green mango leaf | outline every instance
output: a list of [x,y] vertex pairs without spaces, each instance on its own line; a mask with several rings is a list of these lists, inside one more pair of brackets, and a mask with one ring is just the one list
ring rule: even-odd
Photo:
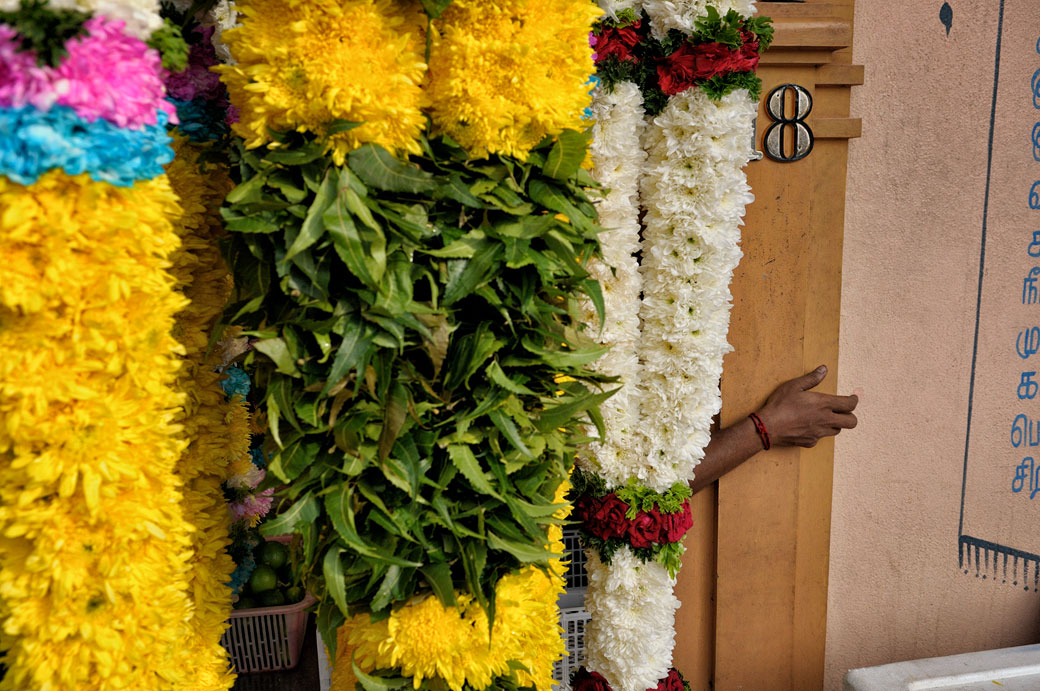
[[263,188],[267,177],[263,174],[257,174],[249,179],[241,183],[234,188],[226,195],[225,200],[228,204],[239,204],[253,202],[260,202],[263,198]]
[[331,598],[318,602],[316,618],[316,624],[331,660],[335,660],[337,653],[337,634],[339,629],[346,620],[339,608]]
[[411,678],[377,676],[367,674],[360,669],[352,656],[351,663],[355,677],[365,691],[396,691],[403,688],[412,681]]
[[493,360],[485,370],[489,377],[494,383],[512,393],[523,395],[537,395],[535,392],[510,378],[506,374],[502,369],[497,360]]
[[589,219],[583,214],[571,203],[569,195],[562,189],[541,179],[531,179],[528,184],[528,191],[534,201],[548,209],[564,214],[577,229],[587,232],[593,232],[595,228]]
[[347,484],[342,484],[331,492],[325,495],[325,509],[337,533],[347,547],[360,555],[385,564],[409,567],[421,567],[422,563],[399,558],[382,550],[374,548],[364,541],[358,533],[354,524],[354,515],[350,503],[352,499],[350,488]]
[[[386,239],[380,230],[360,229],[356,226],[347,204],[345,195],[338,195],[323,214],[322,219],[329,234],[332,238],[336,252],[348,269],[368,287],[376,289],[382,277],[386,264]],[[343,186],[343,176],[339,185]]]
[[296,255],[312,246],[324,233],[323,215],[330,202],[336,196],[336,182],[331,169],[327,173],[309,208],[299,233],[288,249],[285,256],[286,261],[290,260]]
[[534,456],[528,447],[524,444],[518,429],[512,419],[500,409],[496,409],[487,413],[495,426],[523,456],[530,458],[534,458]]
[[458,603],[455,594],[450,567],[446,562],[439,562],[422,567],[420,571],[429,586],[445,607],[458,608]]
[[407,413],[407,408],[409,401],[408,391],[400,382],[396,382],[391,389],[390,395],[386,400],[383,416],[383,425],[378,444],[378,458],[381,462],[388,457],[395,442],[404,424]]
[[342,340],[339,346],[325,385],[321,392],[322,396],[327,395],[335,384],[341,380],[349,372],[366,363],[372,344],[372,327],[367,324],[355,315],[351,315],[347,320],[342,332]]
[[482,209],[484,205],[472,192],[470,188],[466,183],[462,175],[458,173],[453,173],[449,178],[447,182],[443,183],[435,192],[435,198],[440,199],[448,198],[458,202],[468,207]]
[[432,192],[437,186],[432,176],[413,164],[405,162],[395,157],[385,149],[375,144],[366,144],[348,154],[349,168],[369,187],[393,192],[420,193]]
[[455,302],[471,294],[480,286],[490,280],[491,274],[499,263],[499,258],[503,250],[501,243],[484,240],[479,246],[474,253],[473,257],[466,261],[461,272],[452,277],[448,284],[442,301],[445,306],[449,306]]
[[559,134],[542,167],[542,173],[549,177],[559,180],[568,180],[577,173],[585,157],[590,138],[590,135],[572,130],[564,130]]
[[450,4],[454,0],[421,0],[421,3],[427,15],[432,19],[437,19]]
[[335,135],[340,134],[361,126],[364,122],[355,122],[343,119],[335,119],[327,124],[325,128],[325,134],[330,137]]
[[276,337],[257,341],[253,347],[259,352],[267,356],[276,366],[278,371],[286,375],[294,376],[299,374],[296,364],[289,351],[284,340]]
[[278,536],[292,533],[298,525],[312,523],[320,516],[320,508],[318,502],[312,493],[308,492],[294,503],[289,509],[265,521],[260,528],[260,533],[265,536]]
[[545,547],[501,538],[489,530],[488,535],[488,548],[507,552],[523,563],[545,563],[550,557],[555,556]]
[[448,445],[447,451],[452,462],[475,489],[484,494],[501,499],[500,495],[491,485],[485,475],[480,463],[468,445]]
[[332,596],[333,600],[345,617],[350,615],[349,608],[346,596],[345,581],[341,557],[344,550],[334,547],[327,551],[323,560],[323,572],[326,588]]

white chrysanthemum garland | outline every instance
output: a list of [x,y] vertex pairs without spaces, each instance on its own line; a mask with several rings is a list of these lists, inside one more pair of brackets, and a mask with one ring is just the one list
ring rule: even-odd
[[691,89],[671,98],[664,111],[654,119],[645,136],[649,159],[640,185],[645,212],[641,271],[644,281],[641,311],[643,334],[640,352],[643,391],[640,416],[648,436],[647,458],[657,472],[646,483],[660,492],[676,482],[690,482],[710,437],[711,420],[721,407],[719,388],[723,356],[732,349],[727,342],[731,296],[728,285],[741,256],[739,227],[745,206],[754,200],[742,169],[752,155],[749,135],[757,108],[745,90],[735,91],[714,102],[700,89]]
[[[749,134],[757,111],[749,91],[738,89],[714,101],[698,87],[673,96],[648,127],[632,126],[629,112],[617,103],[630,103],[637,86],[623,81],[615,84],[612,102],[598,95],[596,137],[607,139],[602,146],[593,145],[595,176],[606,188],[620,191],[600,210],[612,219],[639,219],[639,202],[623,185],[639,177],[644,216],[642,246],[642,299],[620,308],[623,323],[633,305],[639,307],[641,320],[639,349],[612,354],[600,370],[620,378],[628,394],[605,406],[621,428],[612,432],[609,418],[605,438],[591,450],[583,465],[616,489],[631,478],[660,493],[689,482],[710,438],[710,422],[721,406],[719,387],[723,356],[731,349],[726,340],[731,299],[729,284],[741,255],[739,227],[746,204],[753,200],[742,169],[752,155]],[[573,681],[583,691],[610,687],[616,691],[672,688],[681,678],[671,666],[674,643],[674,578],[648,551],[621,547],[603,562],[595,549],[588,550],[589,587],[585,599],[592,618],[586,631],[587,667]],[[668,2],[648,0],[641,5],[651,19],[651,34],[663,37],[672,28],[690,32],[708,5],[704,0]],[[630,234],[601,235],[605,262],[615,267],[613,273],[599,276],[605,294],[631,293],[634,283],[621,268],[632,255]],[[649,160],[638,170],[635,155],[622,155],[623,145],[612,137],[627,134],[631,141],[641,132]],[[631,341],[631,328],[608,334],[605,328],[603,342],[620,351]],[[585,525],[590,530],[625,522],[602,510]],[[754,2],[724,2],[714,5],[723,14],[731,9],[750,15]],[[624,8],[610,1],[613,17]],[[634,404],[640,406],[636,417],[626,407]],[[641,514],[656,507],[642,506]]]
[[609,566],[603,563],[595,551],[589,550],[586,566],[589,582],[586,598],[586,606],[591,616],[586,628],[587,668],[602,675],[615,691],[641,691],[655,688],[671,667],[675,633],[674,626],[670,625],[680,604],[672,592],[676,581],[663,566],[654,562],[645,563],[624,546],[613,557]]
[[[640,338],[639,307],[642,282],[636,254],[639,250],[639,175],[647,157],[640,143],[645,124],[641,91],[635,84],[628,82],[618,85],[611,93],[597,87],[593,95],[592,116],[595,122],[589,154],[593,165],[592,174],[608,192],[597,204],[601,225],[607,230],[599,236],[603,254],[602,260],[590,263],[589,271],[601,286],[606,317],[596,342],[611,348],[595,365],[596,370],[608,376],[618,377],[622,387],[600,407],[606,433],[602,440],[589,446],[578,465],[604,478],[610,486],[622,486],[630,477],[647,478],[644,449],[645,444],[639,430],[639,364],[637,352]],[[598,323],[590,304],[585,319],[590,324]]]
[[755,11],[755,0],[642,0],[642,8],[650,18],[652,32],[655,38],[663,38],[670,30],[675,29],[687,34],[693,32],[696,19],[705,15],[710,5],[723,14],[732,9],[744,16],[751,16]]

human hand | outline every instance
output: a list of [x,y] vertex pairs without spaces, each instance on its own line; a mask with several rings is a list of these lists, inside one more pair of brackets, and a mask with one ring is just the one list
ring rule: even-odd
[[810,391],[822,382],[827,373],[826,367],[822,365],[817,369],[782,384],[773,391],[757,414],[768,432],[772,446],[797,446],[812,448],[823,437],[837,435],[841,430],[854,428],[857,424],[857,419],[853,412],[858,403],[858,395],[840,396]]

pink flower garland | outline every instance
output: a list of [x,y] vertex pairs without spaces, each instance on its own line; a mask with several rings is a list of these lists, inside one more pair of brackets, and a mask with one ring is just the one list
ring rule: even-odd
[[28,105],[44,111],[56,105],[72,108],[78,116],[89,122],[103,119],[120,127],[135,128],[157,124],[157,113],[160,109],[169,115],[171,123],[177,123],[175,108],[166,101],[160,55],[143,42],[123,33],[124,22],[98,16],[86,21],[88,36],[72,39],[67,45],[68,55],[57,68],[37,66],[33,53],[17,51],[17,33],[8,25],[0,25],[0,107],[18,108]]

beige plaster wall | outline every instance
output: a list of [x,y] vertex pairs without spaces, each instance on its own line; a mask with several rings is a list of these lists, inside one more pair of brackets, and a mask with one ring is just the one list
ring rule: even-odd
[[[942,0],[859,0],[856,4],[854,61],[866,66],[866,84],[853,90],[853,115],[863,118],[863,138],[851,142],[844,256],[839,390],[863,389],[859,428],[837,439],[828,608],[826,689],[838,689],[849,668],[1040,641],[1040,594],[983,569],[986,580],[958,567],[958,538],[975,321],[999,0],[948,0],[954,15],[949,37],[939,17]],[[1040,179],[1040,163],[1033,159],[1031,129],[1040,119],[1040,108],[1034,108],[1031,77],[1039,67],[1040,1],[1006,0],[988,222],[988,236],[969,466],[968,523],[987,540],[1005,539],[1022,549],[1040,553],[1040,499],[1010,492],[1012,475],[1023,454],[1008,441],[1011,422],[1019,412],[1040,419],[1040,400],[1018,400],[1016,388],[1022,370],[1040,367],[1015,355],[1014,341],[1019,329],[1040,323],[1040,305],[1021,306],[1022,277],[1039,261],[1026,254],[1032,231],[1040,228],[1040,212],[1028,209],[1030,183]]]

